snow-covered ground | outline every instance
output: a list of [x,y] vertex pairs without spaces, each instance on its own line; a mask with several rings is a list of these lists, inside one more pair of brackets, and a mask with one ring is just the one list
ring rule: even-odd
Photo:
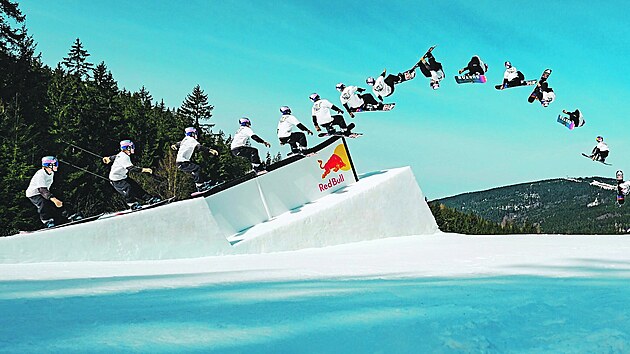
[[[546,235],[470,236],[439,233],[405,236],[394,233],[358,242],[339,244],[273,253],[256,253],[158,260],[0,263],[0,352],[152,352],[324,353],[337,352],[385,353],[482,352],[630,352],[630,236],[580,236]],[[347,198],[338,207],[364,209],[366,200],[380,201],[378,196],[355,198],[365,192],[382,193],[380,189],[368,188],[360,183],[330,198]],[[356,240],[356,233],[337,231],[335,240]],[[375,183],[388,184],[382,173]],[[391,185],[385,192],[395,200]],[[376,219],[370,216],[361,220],[367,224]],[[293,214],[308,212],[308,206]],[[314,220],[312,215],[302,220]]]

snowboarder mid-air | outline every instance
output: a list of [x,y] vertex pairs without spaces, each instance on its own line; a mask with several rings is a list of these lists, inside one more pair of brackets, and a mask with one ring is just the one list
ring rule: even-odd
[[56,157],[52,156],[46,156],[41,159],[42,164],[42,168],[37,171],[31,179],[25,194],[32,204],[36,206],[40,219],[47,228],[53,227],[61,223],[58,217],[61,216],[71,221],[76,221],[82,219],[81,214],[77,213],[70,215],[68,211],[64,208],[63,202],[56,197],[50,192],[50,188],[53,182],[54,175],[58,168],[58,161]]
[[109,175],[110,182],[114,188],[124,199],[129,208],[134,210],[143,208],[141,203],[152,204],[159,202],[161,198],[149,194],[134,180],[128,176],[128,172],[139,172],[153,174],[152,168],[142,168],[134,166],[131,160],[131,155],[135,153],[135,144],[130,140],[124,140],[120,142],[120,152],[116,155],[103,157],[102,161],[106,164],[112,163],[111,169]]
[[524,75],[513,66],[510,61],[505,61],[504,65],[506,69],[504,73],[504,77],[503,82],[501,87],[504,88],[520,86],[525,84],[525,80]]
[[440,81],[444,79],[445,76],[442,65],[441,63],[436,61],[435,57],[432,55],[432,51],[436,46],[432,46],[420,60],[416,65],[421,71],[425,77],[430,78],[430,85],[432,89],[437,90],[440,85]]
[[602,140],[604,140],[602,136],[598,136],[596,137],[597,145],[592,149],[591,159],[595,161],[605,162],[605,160],[607,157],[609,153],[609,148],[607,144]]
[[349,114],[351,118],[354,118],[354,112],[362,111],[383,110],[384,104],[379,102],[369,93],[362,94],[366,89],[355,86],[346,86],[342,83],[337,83],[336,88],[340,93],[340,100],[343,106]]
[[410,69],[404,72],[399,73],[395,75],[391,74],[387,75],[386,68],[376,79],[373,77],[369,77],[366,79],[366,83],[371,86],[374,93],[378,99],[382,102],[384,97],[387,97],[393,94],[396,85],[409,80],[415,78],[416,74],[415,70],[417,66],[415,66]]
[[569,115],[568,119],[574,124],[574,127],[580,127],[584,125],[585,121],[581,111],[578,109],[574,110],[576,111],[570,112],[569,112],[565,110],[562,111],[563,113]]
[[[282,106],[280,109],[281,114],[277,129],[277,134],[281,145],[288,144],[291,148],[291,154],[301,154],[307,147],[307,141],[306,136],[302,131],[305,131],[308,135],[313,135],[313,132],[305,126],[294,116],[292,114],[290,107],[286,106]],[[293,131],[294,126],[302,130],[300,131]]]
[[467,75],[484,75],[488,69],[488,65],[481,60],[479,56],[475,55],[469,60],[468,65],[457,72],[461,75],[468,71]]
[[[347,125],[342,115],[344,112],[339,108],[326,99],[322,99],[317,93],[313,93],[308,98],[313,102],[312,111],[312,115],[313,123],[317,131],[320,132],[321,130],[320,126],[324,127],[329,135],[334,135],[336,132],[334,126],[338,126],[343,130],[343,134],[349,136],[352,128]],[[331,110],[333,110],[340,114],[331,115]]]
[[259,174],[265,172],[265,167],[262,163],[257,149],[249,145],[251,139],[270,148],[271,144],[267,142],[254,133],[254,132],[251,128],[251,123],[250,119],[246,117],[241,117],[239,121],[240,128],[237,130],[231,143],[231,151],[233,156],[242,157],[247,158],[250,162],[254,171]]
[[218,156],[218,151],[204,146],[197,140],[198,136],[196,128],[192,127],[189,127],[184,129],[185,137],[180,142],[171,145],[171,149],[178,151],[176,159],[177,168],[181,171],[191,174],[198,192],[200,192],[209,188],[215,184],[211,181],[206,179],[201,171],[201,166],[190,161],[195,150],[202,150],[215,156]]

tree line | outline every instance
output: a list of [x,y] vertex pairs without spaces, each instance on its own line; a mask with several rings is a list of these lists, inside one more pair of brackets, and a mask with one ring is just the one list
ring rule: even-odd
[[[41,166],[41,156],[56,155],[61,163],[51,191],[74,209],[86,215],[123,209],[126,205],[107,181],[109,167],[92,154],[107,156],[119,152],[119,140],[130,139],[136,144],[134,164],[152,168],[158,178],[139,174],[133,177],[150,193],[165,198],[174,196],[184,200],[195,188],[189,175],[177,172],[175,161],[176,153],[168,148],[171,144],[182,139],[184,128],[190,126],[197,128],[201,144],[214,147],[220,153],[216,158],[197,154],[195,162],[201,165],[203,173],[215,180],[226,181],[242,175],[251,169],[249,161],[232,157],[229,146],[232,138],[221,131],[214,132],[211,121],[213,106],[209,103],[207,94],[197,84],[178,108],[167,107],[162,100],[155,100],[144,86],[136,92],[121,89],[104,61],[95,65],[89,61],[90,55],[78,37],[71,46],[67,56],[53,68],[42,63],[41,54],[36,52],[36,43],[23,24],[25,19],[16,1],[0,0],[0,177],[0,201],[0,236],[10,235],[22,230],[32,230],[42,227],[35,209],[24,194],[31,177]],[[272,157],[267,153],[267,163],[280,160],[280,153]]]

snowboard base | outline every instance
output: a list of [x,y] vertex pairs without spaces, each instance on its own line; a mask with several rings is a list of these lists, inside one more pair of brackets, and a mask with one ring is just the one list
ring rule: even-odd
[[395,107],[396,103],[389,103],[387,104],[383,104],[382,106],[378,105],[366,104],[365,107],[360,107],[353,111],[355,112],[361,112],[382,111],[387,111],[391,110]]
[[476,74],[472,75],[468,74],[468,75],[455,76],[455,80],[457,84],[468,83],[485,83],[487,80],[485,76],[486,75],[480,75]]
[[558,115],[557,122],[564,125],[565,126],[570,130],[573,130],[575,127],[575,125],[573,121],[572,121],[568,118],[561,116],[563,115]]
[[511,86],[505,86],[505,88],[502,84],[500,85],[495,85],[495,88],[498,90],[502,90],[510,88],[525,86],[531,86],[536,84],[537,82],[537,80],[525,80],[521,85]]

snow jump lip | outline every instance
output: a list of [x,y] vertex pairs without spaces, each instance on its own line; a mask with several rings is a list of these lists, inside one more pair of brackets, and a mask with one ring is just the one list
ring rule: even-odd
[[[344,137],[332,137],[311,150],[316,153],[311,156],[294,156],[269,167],[269,173],[258,176],[248,176],[224,185],[207,196],[179,201],[120,217],[112,217],[33,234],[11,236],[0,239],[0,263],[91,261],[121,261],[175,259],[238,254],[274,252],[332,245],[385,237],[430,234],[439,230],[409,167],[396,169],[364,176],[359,182]],[[367,205],[379,206],[374,208],[363,208]]]

